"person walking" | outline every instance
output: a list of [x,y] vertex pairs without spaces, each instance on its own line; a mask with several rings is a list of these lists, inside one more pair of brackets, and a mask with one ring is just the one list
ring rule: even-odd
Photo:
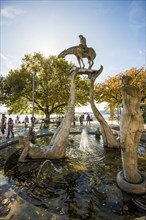
[[17,114],[16,121],[17,125],[19,122],[19,116]]
[[8,123],[8,129],[7,140],[9,138],[10,132],[12,134],[12,138],[14,138],[14,132],[13,131],[14,123],[12,119],[13,118],[9,118]]
[[88,123],[85,123],[90,125],[90,116],[91,115],[87,114],[86,121]]
[[1,123],[1,130],[3,136],[5,134],[6,124],[6,119],[5,114],[2,114]]
[[28,116],[26,116],[24,120],[25,126],[25,128],[28,128],[29,120]]
[[84,117],[84,115],[81,115],[79,119],[80,123],[80,125],[83,125]]

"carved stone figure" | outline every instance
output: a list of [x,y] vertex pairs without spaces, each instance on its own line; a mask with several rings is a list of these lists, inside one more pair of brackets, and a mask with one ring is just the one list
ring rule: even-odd
[[24,149],[22,153],[19,158],[19,162],[21,162],[25,161],[26,157],[28,156],[33,159],[45,158],[50,159],[59,159],[65,157],[66,149],[66,148],[68,144],[68,138],[70,130],[71,125],[74,119],[74,115],[75,97],[75,77],[77,72],[73,70],[70,77],[71,80],[70,95],[66,112],[65,116],[60,125],[57,129],[53,136],[49,145],[45,147],[41,148],[41,147],[34,144],[30,141],[29,142],[29,138],[24,137],[20,137],[18,142],[24,146]]
[[[82,69],[74,67],[74,70],[72,67],[71,73],[70,80],[71,78],[70,96],[65,116],[60,125],[57,129],[53,136],[49,145],[45,147],[42,148],[33,143],[35,142],[34,133],[32,136],[32,132],[30,129],[29,133],[29,137],[28,138],[24,137],[20,137],[19,143],[23,145],[24,149],[21,155],[20,156],[19,161],[25,161],[26,157],[28,156],[33,159],[45,158],[48,159],[59,159],[65,157],[66,152],[66,148],[68,144],[68,138],[70,130],[71,124],[73,122],[74,118],[75,95],[75,82],[74,82],[76,74],[83,75],[83,74],[88,75],[89,78],[93,78],[91,77],[92,75],[95,79],[102,72],[103,68],[102,65],[99,70],[94,70]],[[110,147],[115,147],[114,143],[112,141],[112,146]],[[103,124],[106,122],[103,118],[100,122],[103,120]],[[110,134],[108,131],[108,135]]]
[[103,66],[101,66],[99,70],[94,74],[91,74],[90,77],[90,103],[92,110],[94,114],[94,115],[99,122],[100,124],[101,130],[103,141],[104,146],[108,147],[109,148],[119,148],[119,144],[116,140],[112,132],[112,130],[100,112],[97,108],[94,101],[94,83],[97,78],[103,70]]
[[94,60],[96,56],[96,53],[94,49],[90,47],[85,47],[85,42],[83,45],[83,43],[78,46],[74,46],[67,49],[61,52],[58,56],[58,58],[63,58],[68,55],[75,55],[78,61],[80,68],[85,68],[85,65],[83,61],[83,58],[87,58],[88,59],[88,63],[89,65],[88,69],[91,69],[94,63]]
[[123,168],[123,172],[120,172],[117,176],[117,182],[120,187],[124,190],[128,192],[135,193],[146,193],[146,186],[145,188],[146,180],[146,176],[142,174],[138,171],[137,156],[137,150],[139,145],[142,132],[144,128],[144,123],[143,118],[141,114],[140,109],[141,96],[139,91],[138,88],[133,85],[129,84],[131,83],[131,77],[129,76],[123,76],[122,78],[122,82],[121,91],[123,103],[123,110],[120,119],[120,140],[122,159]]
[[79,45],[81,49],[83,52],[88,51],[88,48],[86,43],[86,39],[83,35],[79,35],[80,40],[80,44]]

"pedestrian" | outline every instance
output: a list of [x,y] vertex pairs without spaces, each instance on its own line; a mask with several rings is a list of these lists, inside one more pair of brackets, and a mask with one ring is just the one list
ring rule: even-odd
[[19,116],[17,114],[16,121],[17,125],[19,122]]
[[80,125],[83,125],[84,117],[84,115],[82,114],[79,119],[80,123]]
[[91,125],[90,124],[90,119],[91,121],[90,116],[88,113],[86,119],[87,124]]
[[35,120],[36,122],[36,119],[33,115],[31,118],[32,127],[33,125],[34,127]]
[[1,123],[1,130],[3,136],[5,134],[6,124],[6,119],[5,114],[2,114]]
[[26,116],[24,120],[25,126],[25,128],[28,128],[29,120],[28,116]]
[[13,118],[9,118],[8,123],[8,129],[7,140],[9,138],[10,132],[12,134],[12,138],[14,138],[14,132],[13,131],[14,123],[12,119]]

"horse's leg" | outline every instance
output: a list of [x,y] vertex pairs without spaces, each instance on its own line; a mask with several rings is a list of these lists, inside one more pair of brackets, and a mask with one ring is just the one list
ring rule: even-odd
[[81,68],[81,66],[80,57],[78,55],[77,58],[80,68]]
[[85,66],[85,65],[82,58],[79,60],[81,60],[83,67],[84,70]]
[[94,63],[93,60],[88,59],[89,66],[88,69],[91,69]]
[[94,62],[92,59],[91,64],[91,68],[93,66]]
[[91,69],[92,65],[90,58],[86,58],[88,59],[88,63],[89,65],[88,69]]

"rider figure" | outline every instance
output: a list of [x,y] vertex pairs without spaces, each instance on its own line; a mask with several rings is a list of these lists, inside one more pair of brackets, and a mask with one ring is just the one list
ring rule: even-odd
[[79,45],[81,49],[83,49],[84,52],[87,52],[88,48],[86,43],[86,39],[83,35],[79,35],[80,40],[80,44]]

